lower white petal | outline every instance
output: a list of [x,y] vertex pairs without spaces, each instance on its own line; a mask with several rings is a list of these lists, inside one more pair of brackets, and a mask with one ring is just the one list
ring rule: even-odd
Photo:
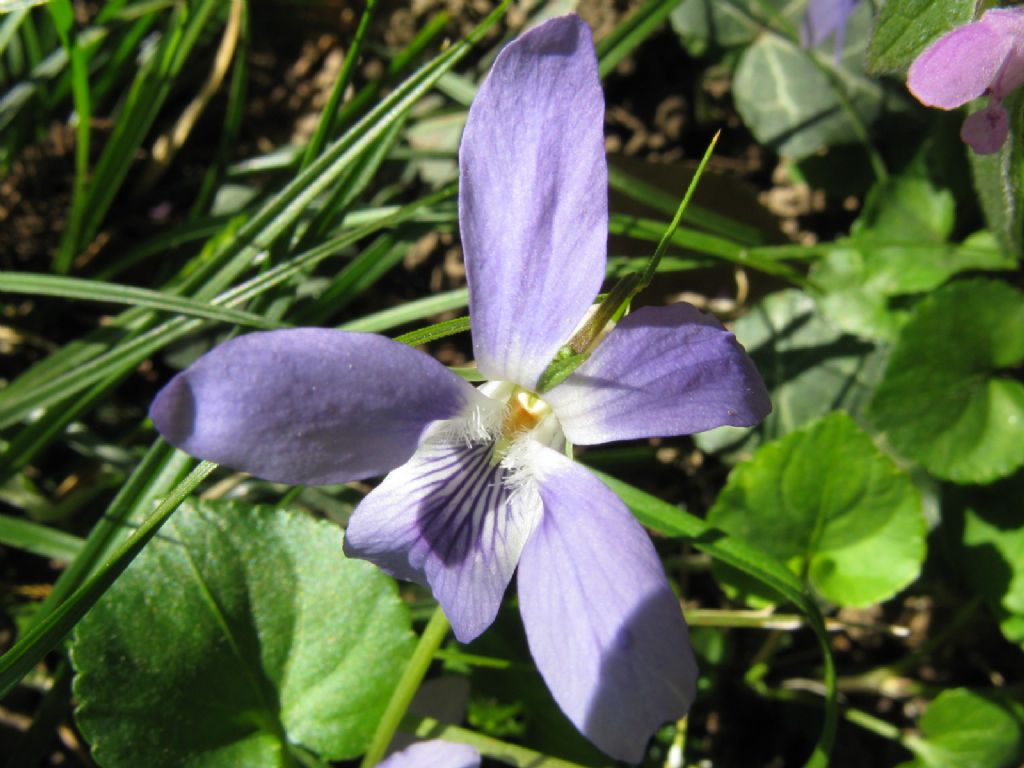
[[396,576],[428,585],[445,612],[459,641],[469,642],[492,624],[523,547],[542,514],[539,498],[530,488],[509,483],[510,470],[494,460],[494,443],[466,441],[447,428],[423,443],[409,462],[389,474],[359,505],[350,520],[344,545],[348,555],[369,560]]

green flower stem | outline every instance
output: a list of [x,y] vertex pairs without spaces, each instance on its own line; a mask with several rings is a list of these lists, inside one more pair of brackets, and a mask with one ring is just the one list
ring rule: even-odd
[[677,229],[718,142],[720,135],[720,130],[714,136],[708,146],[693,176],[681,202],[669,226],[664,233],[655,251],[642,275],[640,284],[635,291],[634,295],[647,286],[656,274],[659,263],[666,249]]
[[361,763],[361,768],[371,768],[377,764],[383,756],[395,732],[398,728],[441,643],[447,635],[450,626],[442,610],[438,606],[432,615],[420,638],[419,642],[390,700]]
[[[786,631],[793,631],[809,626],[807,619],[800,614],[769,614],[762,611],[736,610],[693,609],[685,611],[686,621],[693,626],[744,628]],[[831,632],[842,631],[852,628],[863,629],[899,637],[906,637],[910,633],[906,627],[881,623],[850,622],[830,618],[825,620],[826,629]]]
[[481,754],[505,764],[522,768],[583,768],[579,764],[542,754],[517,745],[510,744],[469,730],[445,724],[433,719],[410,716],[402,721],[402,729],[424,739],[441,739],[452,742],[468,744],[478,750]]
[[847,708],[841,711],[844,719],[886,739],[903,742],[903,734],[899,728],[890,723],[861,710]]
[[[908,743],[907,736],[896,726],[861,710],[850,707],[846,707],[840,710],[841,716],[847,721],[886,739],[898,742],[912,751],[915,749]],[[786,688],[771,688],[762,683],[754,687],[758,693],[765,698],[785,702],[806,704],[812,706],[817,706],[821,700],[817,696],[808,695],[807,690],[797,690]]]

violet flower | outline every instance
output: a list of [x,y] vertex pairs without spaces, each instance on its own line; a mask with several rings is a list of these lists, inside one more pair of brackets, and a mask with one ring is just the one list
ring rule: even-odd
[[1003,102],[1007,95],[1024,82],[1024,7],[990,9],[977,21],[957,27],[935,41],[916,58],[909,69],[907,85],[910,91],[923,104],[948,110],[957,108],[987,93],[989,97],[988,106],[965,119],[961,131],[961,138],[979,154],[996,153],[1008,137],[1009,116]]
[[394,753],[378,764],[378,768],[479,768],[481,760],[480,754],[469,745],[452,743],[441,740],[431,740],[415,743],[399,752]]
[[492,623],[517,565],[519,601],[532,656],[558,704],[577,727],[602,750],[616,758],[638,762],[654,729],[685,714],[694,696],[696,669],[683,617],[648,535],[617,496],[565,453],[566,438],[582,446],[651,436],[690,434],[723,425],[754,425],[771,409],[763,382],[732,334],[688,304],[639,309],[623,319],[566,380],[539,396],[538,380],[594,303],[606,271],[607,171],[603,139],[604,106],[590,29],[572,15],[550,20],[503,49],[472,105],[461,144],[459,213],[469,288],[473,347],[479,371],[491,380],[477,390],[427,355],[380,336],[325,329],[303,329],[249,334],[217,347],[171,381],[152,404],[152,419],[166,439],[191,454],[280,482],[323,485],[391,472],[357,507],[346,530],[346,553],[370,560],[393,575],[430,586],[461,642],[472,641]]
[[841,59],[845,44],[846,27],[849,19],[859,0],[810,0],[802,20],[800,34],[802,47],[807,48],[816,48],[834,34],[835,58],[837,64]]

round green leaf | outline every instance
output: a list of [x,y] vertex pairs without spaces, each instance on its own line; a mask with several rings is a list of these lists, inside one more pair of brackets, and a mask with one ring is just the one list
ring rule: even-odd
[[1019,765],[1024,755],[1024,730],[1020,721],[1004,702],[992,695],[960,688],[944,691],[929,706],[919,723],[924,737],[911,737],[906,744],[914,750],[917,759],[908,765],[914,768],[1012,768]]
[[[682,0],[672,12],[670,16],[671,25],[683,44],[692,55],[700,56],[711,47],[726,48],[749,44],[766,30],[760,13],[763,9],[758,7],[759,0],[734,0],[712,3],[701,0]],[[775,0],[772,4],[773,10],[793,24],[798,23],[803,9],[799,3],[785,3]]]
[[694,439],[702,451],[748,454],[761,442],[778,438],[834,410],[843,410],[858,419],[872,389],[881,375],[884,359],[881,351],[871,343],[846,335],[820,313],[815,301],[803,291],[791,289],[769,295],[736,322],[734,330],[738,339],[751,354],[770,391],[773,410],[759,426],[754,428],[723,427],[696,435]]
[[987,483],[1006,476],[1024,463],[1024,384],[998,375],[1024,363],[1024,294],[1004,283],[985,280],[974,280],[947,285],[917,305],[903,328],[881,381],[869,406],[869,417],[897,451],[920,463],[935,476],[961,483]]
[[873,231],[843,243],[816,263],[810,272],[819,294],[817,298],[822,312],[836,327],[856,336],[894,341],[910,312],[892,299],[934,290],[956,274],[973,270],[1009,270],[1017,268],[1015,261],[1004,256],[988,232],[979,232],[959,244],[929,244],[922,236],[915,245],[887,245],[876,240]]
[[393,581],[368,563],[344,558],[340,528],[300,514],[264,507],[212,502],[183,506],[77,628],[72,649],[78,722],[101,766],[276,767],[294,762],[284,754],[298,747],[335,760],[362,754],[414,645],[408,612],[399,599]]
[[943,531],[951,550],[951,559],[957,569],[988,602],[998,617],[1003,634],[1012,642],[1024,645],[1024,472],[1010,479],[984,488],[974,488],[951,494],[945,494],[943,500]]
[[[709,523],[772,554],[804,578],[819,595],[839,605],[864,606],[889,598],[916,578],[925,554],[925,523],[920,496],[908,476],[880,451],[848,415],[839,411],[776,442],[763,445],[749,462],[736,466],[708,517]],[[756,602],[773,602],[773,595],[735,571],[715,563],[716,575],[730,595]]]
[[[775,34],[762,34],[742,53],[733,82],[733,94],[737,110],[757,140],[788,156],[799,159],[809,156],[823,146],[856,142],[858,138],[857,131],[846,109],[853,109],[864,124],[871,124],[881,112],[884,100],[884,90],[879,82],[865,76],[862,65],[870,24],[870,4],[864,2],[848,20],[841,66],[837,66],[828,54],[819,56],[820,68],[811,58],[812,54],[802,49],[794,42]],[[845,99],[838,95],[833,81],[837,81],[845,92]],[[821,68],[830,69],[828,76]]]

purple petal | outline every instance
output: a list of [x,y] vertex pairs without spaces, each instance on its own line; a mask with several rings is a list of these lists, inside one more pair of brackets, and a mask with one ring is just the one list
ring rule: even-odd
[[618,498],[594,476],[558,452],[537,445],[532,463],[544,508],[544,515],[522,553],[518,579],[520,605],[531,653],[554,698],[568,717],[595,745],[614,758],[635,763],[642,759],[648,739],[663,722],[683,717],[694,698],[697,670],[681,608],[670,588],[650,538]]
[[980,21],[1004,36],[1009,42],[1009,51],[991,87],[994,98],[1003,99],[1011,91],[1024,83],[1024,8],[994,9],[987,11]]
[[452,743],[439,740],[432,740],[414,744],[399,752],[393,754],[379,764],[377,768],[478,768],[481,761],[479,753],[469,745]]
[[956,108],[984,94],[996,78],[1013,46],[1012,40],[999,29],[984,21],[978,21],[955,28],[932,44],[915,59],[908,72],[908,88],[915,97],[925,105],[947,109]]
[[977,154],[982,155],[992,154],[998,152],[1007,139],[1009,128],[1009,118],[1006,108],[998,101],[993,99],[986,108],[972,114],[965,119],[961,129],[961,137],[963,141],[971,146]]
[[298,329],[249,334],[219,345],[172,379],[158,394],[149,412],[157,429],[171,443],[189,454],[274,481],[298,484],[336,483],[382,474],[409,459],[430,422],[454,417],[483,396],[426,354],[377,335],[322,329]]
[[810,0],[806,10],[801,28],[801,43],[804,47],[813,48],[821,44],[832,34],[836,32],[836,47],[837,57],[841,55],[845,37],[845,28],[850,15],[859,0]]
[[469,287],[474,351],[479,369],[490,379],[511,381],[532,388],[561,345],[565,343],[598,292],[605,273],[607,236],[607,171],[603,139],[604,103],[589,26],[574,15],[549,20],[503,49],[472,105],[460,148],[460,221]]
[[643,437],[689,434],[725,425],[751,426],[759,422],[772,409],[765,385],[749,357],[733,336],[713,318],[682,302],[668,307],[644,307],[627,316],[594,351],[590,358],[565,381],[544,395],[571,441],[583,445]]
[[369,560],[397,577],[429,585],[461,642],[470,642],[493,622],[524,545],[540,515],[540,503],[534,494],[513,493],[507,485],[507,469],[492,464],[493,445],[427,439],[408,463],[390,473],[357,507],[346,530],[345,551],[350,556]]

